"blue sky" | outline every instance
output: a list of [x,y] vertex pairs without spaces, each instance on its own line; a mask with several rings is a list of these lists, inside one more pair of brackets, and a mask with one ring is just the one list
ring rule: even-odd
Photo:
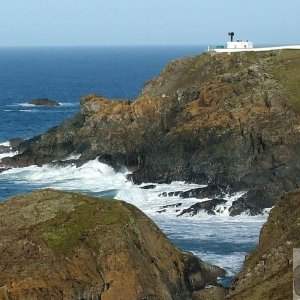
[[244,0],[124,0],[0,0],[0,46],[54,46],[97,45],[211,45],[227,42],[227,31],[234,31],[236,39],[248,39],[257,44],[300,44],[300,25],[299,21],[300,5],[300,0]]

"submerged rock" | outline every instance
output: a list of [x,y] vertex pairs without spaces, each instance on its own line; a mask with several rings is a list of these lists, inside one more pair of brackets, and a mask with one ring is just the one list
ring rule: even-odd
[[1,255],[0,266],[0,299],[165,299],[191,299],[194,292],[205,288],[207,284],[217,285],[217,277],[224,276],[226,272],[220,268],[206,263],[190,253],[183,252],[174,246],[151,220],[135,207],[122,201],[106,200],[75,193],[56,191],[47,189],[21,196],[15,196],[0,204],[0,251]]
[[246,258],[241,271],[236,276],[229,295],[226,299],[231,300],[258,300],[280,300],[293,299],[293,249],[300,248],[300,191],[299,189],[283,195],[271,211],[268,219],[261,231],[258,245]]

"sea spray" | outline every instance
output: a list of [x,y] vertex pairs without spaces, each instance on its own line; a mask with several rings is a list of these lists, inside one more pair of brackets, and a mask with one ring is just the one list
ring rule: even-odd
[[[224,267],[228,272],[229,276],[233,276],[240,268],[245,256],[257,243],[259,231],[267,216],[268,211],[263,215],[255,216],[241,215],[234,217],[229,216],[228,209],[233,201],[240,197],[244,192],[235,193],[224,197],[228,202],[222,206],[215,209],[216,215],[210,215],[203,211],[193,216],[188,215],[178,216],[182,210],[194,204],[209,199],[185,198],[178,196],[160,196],[164,193],[166,195],[171,192],[186,191],[205,186],[196,184],[190,184],[180,181],[175,181],[169,184],[161,184],[151,183],[136,185],[128,179],[129,172],[126,168],[121,172],[117,172],[111,167],[95,159],[86,163],[79,167],[74,164],[62,167],[57,165],[32,166],[8,170],[0,174],[0,185],[5,186],[11,195],[17,192],[22,192],[22,186],[25,192],[38,188],[52,188],[64,190],[77,191],[102,197],[109,197],[124,200],[138,207],[154,220],[158,225],[176,245],[185,250],[192,251],[204,260]],[[71,156],[65,160],[77,158],[75,156]],[[176,206],[179,202],[181,206]]]

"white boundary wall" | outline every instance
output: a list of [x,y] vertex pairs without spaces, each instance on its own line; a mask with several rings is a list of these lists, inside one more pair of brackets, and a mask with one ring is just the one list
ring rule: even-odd
[[211,51],[227,53],[234,52],[241,52],[260,51],[264,51],[281,50],[285,49],[296,50],[300,50],[300,45],[290,45],[288,46],[267,47],[258,48],[242,49],[215,49],[211,50]]

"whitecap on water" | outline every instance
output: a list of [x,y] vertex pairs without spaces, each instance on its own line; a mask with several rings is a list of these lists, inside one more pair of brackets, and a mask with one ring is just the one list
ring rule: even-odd
[[[223,266],[231,276],[238,271],[243,261],[244,257],[256,244],[261,226],[266,221],[267,215],[263,215],[252,217],[245,215],[229,217],[228,208],[234,200],[241,196],[243,192],[224,197],[228,201],[221,210],[219,214],[213,216],[203,212],[193,216],[177,217],[182,210],[207,199],[183,198],[176,196],[160,196],[165,192],[186,191],[205,186],[196,184],[189,184],[179,181],[166,184],[149,183],[140,185],[136,185],[126,178],[131,173],[125,169],[121,172],[117,172],[111,167],[100,162],[96,159],[76,168],[75,164],[62,167],[53,165],[31,166],[25,168],[13,169],[0,173],[4,181],[34,187],[49,187],[64,190],[79,191],[98,196],[112,197],[126,201],[136,206],[154,220],[158,225],[175,244],[185,250],[191,251],[198,255],[204,260]],[[169,206],[165,212],[161,212],[163,206]],[[72,159],[77,156],[72,156],[67,159]],[[145,188],[147,184],[149,188]]]
[[79,103],[64,102],[59,102],[60,107],[61,106],[70,107],[79,106]]

